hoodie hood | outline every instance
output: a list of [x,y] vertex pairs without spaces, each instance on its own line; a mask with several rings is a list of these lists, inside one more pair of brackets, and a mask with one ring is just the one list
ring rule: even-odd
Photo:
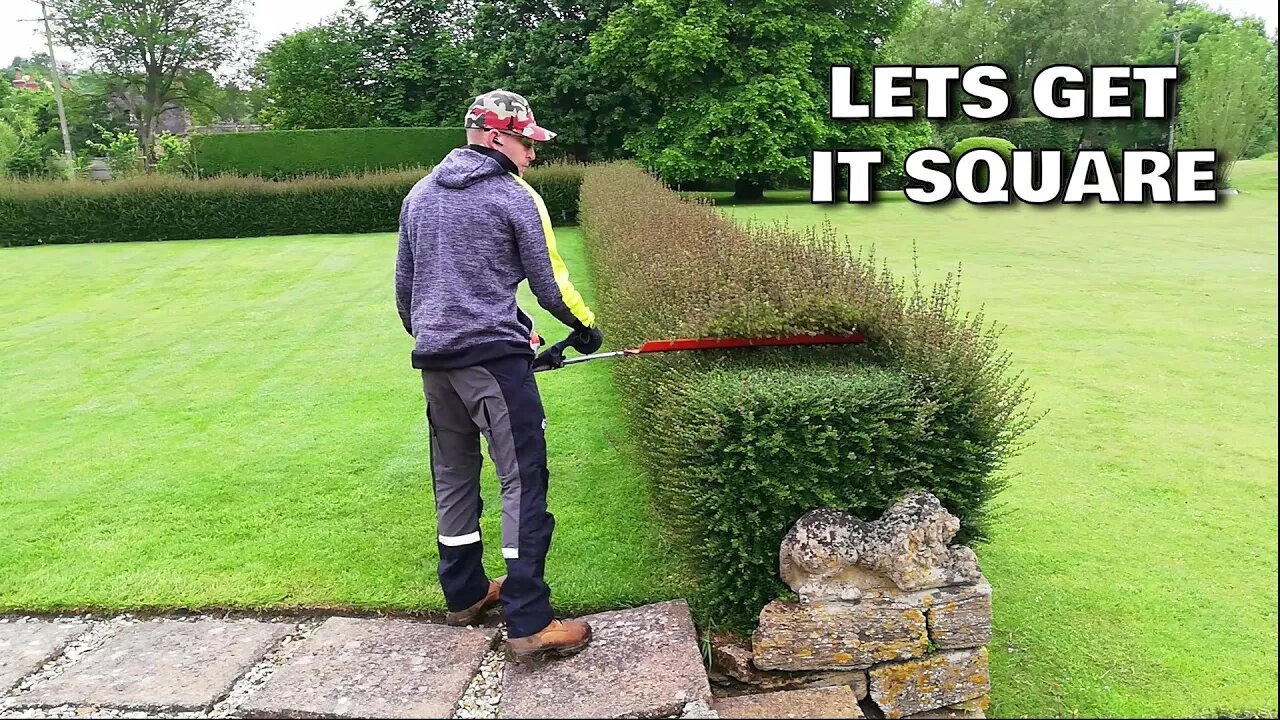
[[441,186],[453,189],[463,189],[487,178],[510,173],[518,173],[518,168],[502,153],[478,145],[470,145],[452,150],[435,168],[436,182]]

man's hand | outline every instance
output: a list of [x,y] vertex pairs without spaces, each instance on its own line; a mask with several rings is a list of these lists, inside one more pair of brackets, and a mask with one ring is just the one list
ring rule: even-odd
[[533,369],[537,370],[540,368],[558,369],[564,366],[563,350],[557,345],[552,345],[551,347],[537,355],[533,363]]
[[601,331],[596,327],[590,326],[575,332],[572,337],[571,346],[580,353],[584,355],[593,353],[600,349],[604,340]]

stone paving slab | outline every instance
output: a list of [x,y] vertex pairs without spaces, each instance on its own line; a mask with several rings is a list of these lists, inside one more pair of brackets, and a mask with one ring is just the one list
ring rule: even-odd
[[74,638],[88,629],[88,624],[80,622],[34,622],[30,623],[0,623],[0,696],[17,686],[24,677],[38,670],[40,666],[57,654]]
[[782,691],[743,695],[715,700],[712,707],[721,718],[863,718],[856,695],[848,685],[831,687]]
[[129,625],[68,667],[63,673],[34,689],[20,700],[20,706],[88,705],[136,709],[201,710],[211,706],[230,690],[236,679],[246,672],[295,626],[285,623],[204,621],[190,622],[163,620]]
[[433,623],[386,619],[363,619],[335,617],[321,625],[266,682],[242,709],[244,716],[291,717],[448,718],[480,666],[498,631],[492,628],[457,628]]
[[678,715],[688,702],[699,701],[711,704],[711,692],[688,607],[682,599],[625,610],[606,612],[581,618],[591,624],[594,636],[587,648],[570,658],[554,659],[531,665],[507,663],[504,670],[503,693],[497,716],[550,718],[667,717]]

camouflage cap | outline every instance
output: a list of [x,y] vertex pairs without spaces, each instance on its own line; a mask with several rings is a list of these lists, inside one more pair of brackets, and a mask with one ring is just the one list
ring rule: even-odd
[[501,89],[497,89],[476,97],[465,115],[464,129],[491,129],[508,131],[536,141],[546,141],[556,137],[557,133],[552,132],[536,124],[533,113],[527,100],[517,93]]

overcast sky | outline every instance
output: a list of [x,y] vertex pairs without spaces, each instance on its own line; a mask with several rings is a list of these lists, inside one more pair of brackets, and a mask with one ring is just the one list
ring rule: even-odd
[[[255,44],[260,48],[277,36],[313,25],[343,8],[347,0],[253,0],[249,4],[249,23],[258,37]],[[37,52],[47,52],[41,23],[24,21],[40,19],[40,6],[37,0],[0,0],[0,62],[6,65],[16,56],[29,56]],[[71,55],[70,49],[54,46],[60,62],[65,61],[64,55]],[[358,0],[357,5],[368,8],[368,0]]]
[[[255,0],[251,3],[250,22],[258,37],[256,45],[260,47],[279,35],[312,25],[342,8],[347,0]],[[37,0],[0,0],[0,63],[8,64],[14,56],[29,56],[36,52],[46,51],[40,23],[23,21],[38,18],[40,13]],[[1249,14],[1263,17],[1270,31],[1274,34],[1277,24],[1277,0],[1207,0],[1206,5],[1221,8],[1238,15]],[[70,53],[68,49],[54,46],[60,61],[65,61]],[[367,0],[358,0],[361,6],[367,7]]]

